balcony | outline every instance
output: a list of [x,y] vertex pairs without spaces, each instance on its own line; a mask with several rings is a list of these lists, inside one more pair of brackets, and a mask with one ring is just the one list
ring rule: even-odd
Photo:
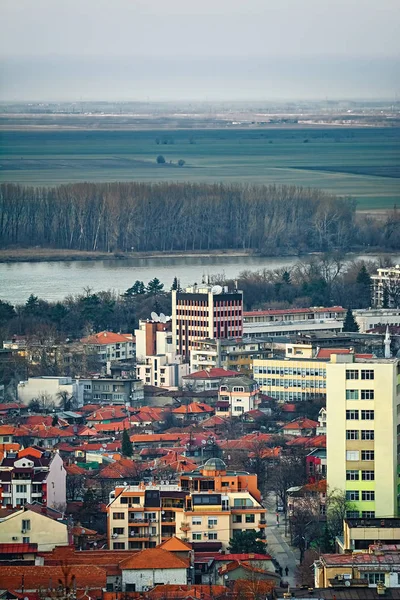
[[133,527],[139,527],[148,526],[149,524],[149,520],[145,520],[133,519],[128,521],[128,524]]
[[130,531],[129,534],[129,539],[137,539],[148,540],[150,536],[150,534],[148,531],[140,533],[134,531]]

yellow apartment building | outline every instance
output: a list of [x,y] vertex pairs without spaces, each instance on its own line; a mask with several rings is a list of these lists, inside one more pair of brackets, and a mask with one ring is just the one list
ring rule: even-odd
[[259,534],[260,539],[265,539],[266,515],[257,486],[257,476],[249,473],[228,471],[224,462],[217,458],[211,458],[198,470],[181,475],[180,485],[161,484],[117,487],[111,495],[107,511],[108,515],[108,534],[109,548],[119,550],[129,549],[134,550],[154,547],[173,536],[192,543],[197,550],[210,551],[226,550],[232,537],[241,531],[256,530]]
[[331,362],[326,365],[327,399],[327,476],[329,489],[345,490],[348,499],[354,506],[347,516],[354,519],[359,518],[366,519],[395,517],[398,513],[398,479],[397,438],[400,408],[400,361],[396,359],[376,359],[359,358],[350,355],[331,355]]
[[323,359],[307,357],[297,357],[294,348],[293,357],[270,358],[261,360],[255,359],[253,362],[253,375],[260,387],[261,392],[275,398],[281,402],[303,401],[318,397],[326,397],[326,371],[327,359]]

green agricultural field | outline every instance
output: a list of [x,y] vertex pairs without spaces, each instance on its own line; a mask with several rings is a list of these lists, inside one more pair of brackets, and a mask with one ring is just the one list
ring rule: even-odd
[[[99,131],[12,131],[0,133],[0,181],[34,185],[50,185],[82,181],[124,181],[131,180],[154,181],[231,181],[238,182],[298,185],[316,187],[341,196],[350,196],[357,199],[359,208],[375,209],[392,207],[400,202],[400,136],[397,128],[330,128],[239,130],[227,129],[223,130]],[[158,166],[155,158],[161,154],[167,162]],[[178,166],[179,158],[186,162],[182,168]]]

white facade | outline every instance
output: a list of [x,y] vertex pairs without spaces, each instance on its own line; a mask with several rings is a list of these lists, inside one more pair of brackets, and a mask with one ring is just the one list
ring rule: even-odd
[[135,591],[140,592],[147,591],[155,586],[159,584],[165,584],[187,585],[187,568],[176,568],[170,569],[156,568],[150,569],[142,569],[122,570],[122,580],[123,590],[126,590],[126,586],[135,586]]
[[396,267],[382,268],[377,269],[377,274],[371,276],[372,284],[372,299],[374,307],[381,308],[384,302],[384,291],[387,290],[387,297],[388,307],[399,308],[400,306],[400,265],[396,265]]
[[18,400],[27,406],[31,400],[36,399],[46,398],[46,402],[51,403],[59,404],[60,400],[57,395],[61,392],[67,392],[69,396],[76,398],[79,406],[83,406],[83,384],[78,380],[74,380],[69,377],[62,377],[43,376],[39,377],[31,377],[26,381],[22,381],[18,384],[17,393]]
[[66,473],[63,461],[57,451],[54,455],[49,467],[49,472],[46,479],[47,499],[47,506],[60,510],[64,510],[66,503]]
[[359,327],[359,333],[365,333],[369,330],[374,328],[379,325],[400,326],[400,309],[367,309],[353,310],[354,317]]
[[346,313],[345,309],[341,307],[316,307],[312,308],[276,310],[275,309],[243,312],[243,334],[253,336],[257,335],[278,336],[317,331],[342,331],[344,318]]

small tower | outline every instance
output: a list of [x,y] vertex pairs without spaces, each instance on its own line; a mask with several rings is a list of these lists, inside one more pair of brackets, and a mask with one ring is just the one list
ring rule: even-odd
[[384,353],[384,357],[387,358],[391,358],[391,347],[390,349],[391,341],[389,329],[389,327],[387,324],[386,331],[384,342],[384,346],[385,348]]

